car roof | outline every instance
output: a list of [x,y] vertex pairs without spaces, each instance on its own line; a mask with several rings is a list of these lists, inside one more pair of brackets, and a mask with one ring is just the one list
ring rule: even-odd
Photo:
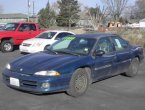
[[12,23],[16,23],[20,24],[24,23],[25,25],[25,23],[30,24],[37,24],[39,23],[27,22],[23,22],[19,21],[21,22],[9,22]]
[[62,32],[66,32],[74,34],[73,32],[69,31],[57,30],[48,30],[43,32],[60,32],[58,33]]
[[93,38],[97,39],[101,37],[114,36],[117,34],[107,33],[101,33],[97,32],[99,33],[95,33],[85,34],[80,34],[76,35],[76,37],[80,37],[89,38]]

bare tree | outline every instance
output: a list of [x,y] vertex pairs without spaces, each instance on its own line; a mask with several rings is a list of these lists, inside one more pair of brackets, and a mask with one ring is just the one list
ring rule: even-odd
[[115,20],[119,20],[119,19],[121,15],[129,0],[103,0],[103,4],[104,2],[105,4],[108,8],[109,12],[110,10],[111,17]]
[[134,11],[134,15],[135,19],[141,19],[145,18],[145,0],[136,0],[134,8],[135,7],[136,7]]
[[109,14],[110,13],[106,10],[109,10],[105,7],[101,8],[100,6],[96,6],[96,8],[87,8],[87,14],[89,17],[90,24],[91,24],[95,31],[96,30],[97,30],[102,23],[107,17]]

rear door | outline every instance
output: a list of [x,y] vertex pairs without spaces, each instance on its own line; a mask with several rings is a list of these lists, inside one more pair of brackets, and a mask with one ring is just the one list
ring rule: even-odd
[[116,73],[116,74],[125,72],[128,68],[130,64],[131,60],[131,55],[130,46],[127,41],[126,41],[118,36],[112,36],[111,38],[115,48],[116,53],[116,57],[115,64],[117,66],[118,70]]

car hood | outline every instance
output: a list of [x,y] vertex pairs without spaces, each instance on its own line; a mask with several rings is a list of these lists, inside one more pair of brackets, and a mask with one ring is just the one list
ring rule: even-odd
[[41,45],[45,45],[50,43],[53,42],[51,39],[47,39],[37,38],[33,38],[28,40],[23,41],[23,43],[31,44],[34,45],[32,44]]
[[10,62],[11,66],[11,71],[18,72],[16,73],[30,74],[34,74],[36,72],[48,70],[53,70],[58,67],[62,65],[63,64],[78,60],[79,58],[79,56],[75,56],[63,55],[55,55],[49,54],[45,52],[41,52],[41,53],[32,54],[21,57],[17,59],[11,63]]

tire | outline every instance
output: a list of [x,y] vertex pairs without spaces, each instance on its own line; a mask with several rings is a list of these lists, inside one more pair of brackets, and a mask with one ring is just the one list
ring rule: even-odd
[[137,75],[138,73],[139,63],[139,59],[138,58],[134,58],[132,61],[128,70],[125,74],[125,75],[129,77],[133,77]]
[[4,40],[3,42],[2,40],[1,47],[1,51],[4,52],[9,52],[13,51],[13,44],[8,40]]
[[68,88],[67,92],[70,96],[77,97],[84,94],[88,88],[89,84],[89,77],[86,71],[84,70],[86,69],[77,69],[74,73],[72,77],[70,82],[69,89]]

